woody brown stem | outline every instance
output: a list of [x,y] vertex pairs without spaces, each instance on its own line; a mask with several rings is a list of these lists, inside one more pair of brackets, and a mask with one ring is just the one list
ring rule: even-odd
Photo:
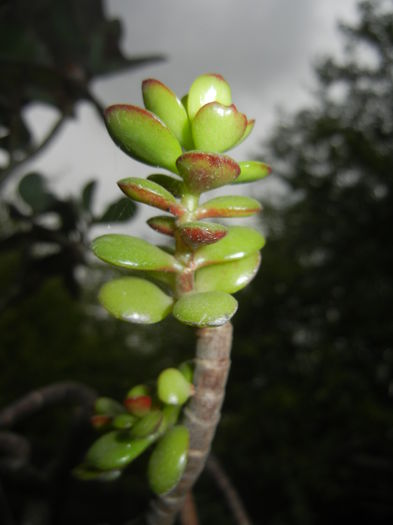
[[186,470],[178,485],[170,492],[158,498],[152,503],[147,516],[147,525],[172,525],[178,513],[183,506],[186,495],[198,478],[204,467],[210,450],[212,441],[221,415],[221,407],[224,399],[226,383],[230,366],[230,353],[232,342],[232,325],[228,321],[225,325],[215,328],[203,328],[198,330],[194,377],[195,393],[189,404],[184,411],[184,425],[188,428],[190,435],[190,445]]

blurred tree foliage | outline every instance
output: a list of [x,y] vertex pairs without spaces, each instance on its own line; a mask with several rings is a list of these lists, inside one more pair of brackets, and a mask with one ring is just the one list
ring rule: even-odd
[[[99,77],[135,67],[160,58],[159,56],[127,57],[120,51],[121,26],[119,21],[106,19],[102,0],[1,0],[0,7],[0,148],[8,157],[8,163],[0,168],[0,186],[24,162],[42,150],[58,132],[67,118],[72,116],[76,102],[83,100],[91,102],[101,115],[101,105],[90,89],[91,82]],[[59,117],[42,142],[37,144],[23,114],[25,107],[36,102],[46,103],[59,111]]]
[[[393,220],[393,13],[391,1],[367,1],[359,4],[359,20],[353,27],[341,26],[347,45],[343,60],[325,59],[317,66],[318,90],[314,105],[280,122],[267,145],[267,159],[287,190],[281,203],[264,207],[269,240],[263,252],[262,268],[256,282],[245,291],[239,313],[235,320],[235,355],[227,405],[227,416],[220,430],[223,454],[232,455],[230,466],[235,479],[244,482],[254,471],[255,483],[248,483],[245,493],[257,522],[272,524],[325,524],[332,523],[385,524],[393,522],[393,321],[393,247],[391,239]],[[236,441],[235,454],[230,442]]]

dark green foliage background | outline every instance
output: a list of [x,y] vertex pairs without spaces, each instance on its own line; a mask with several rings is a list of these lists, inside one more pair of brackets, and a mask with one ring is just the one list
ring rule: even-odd
[[[393,357],[392,288],[393,248],[390,236],[393,222],[392,189],[393,155],[393,13],[390,2],[372,1],[360,3],[360,24],[344,30],[351,45],[342,63],[329,59],[321,61],[316,71],[319,87],[314,106],[280,121],[264,148],[263,158],[274,166],[273,176],[285,184],[286,195],[279,203],[264,202],[263,226],[268,234],[261,271],[253,283],[237,296],[241,306],[234,320],[235,337],[230,378],[224,412],[215,443],[215,450],[242,496],[255,524],[282,525],[316,525],[349,523],[385,525],[393,521]],[[96,291],[107,275],[96,267],[90,268],[80,301],[72,299],[59,278],[47,279],[38,291],[3,312],[0,319],[0,362],[1,406],[30,390],[65,378],[80,381],[106,394],[120,399],[131,385],[154,377],[160,370],[193,356],[193,331],[171,320],[147,328],[123,324],[106,317],[97,317]],[[56,523],[122,523],[142,510],[148,498],[143,459],[131,467],[124,479],[111,485],[81,484],[69,479]],[[44,466],[60,445],[69,414],[61,409],[47,413],[17,429],[31,436],[36,448],[33,460]],[[202,523],[232,523],[212,480],[204,473],[195,491]],[[23,254],[18,250],[3,252],[0,261],[0,285],[5,287],[17,277]],[[18,491],[12,483],[4,487],[17,514],[34,496]],[[364,66],[353,50],[362,43],[375,51],[375,66]],[[342,98],[331,95],[337,85],[342,87]],[[41,513],[36,512],[37,523],[45,523]],[[88,434],[79,455],[92,437]]]

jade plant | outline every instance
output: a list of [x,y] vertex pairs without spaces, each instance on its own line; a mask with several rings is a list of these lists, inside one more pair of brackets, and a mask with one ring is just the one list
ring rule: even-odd
[[253,161],[237,161],[224,153],[241,143],[250,133],[254,125],[232,102],[230,85],[218,74],[203,74],[193,82],[187,95],[180,100],[166,85],[155,79],[145,80],[141,86],[145,108],[124,104],[111,105],[105,112],[107,128],[115,144],[132,158],[165,171],[156,172],[145,178],[129,177],[119,181],[118,186],[129,199],[152,206],[166,213],[151,217],[147,222],[152,229],[172,239],[172,246],[156,246],[138,237],[120,234],[108,234],[99,237],[92,242],[93,253],[104,262],[131,271],[127,275],[105,283],[99,293],[99,301],[116,318],[133,323],[157,323],[172,314],[178,321],[197,328],[197,348],[194,372],[189,365],[164,370],[152,386],[138,385],[131,389],[122,405],[105,397],[97,401],[92,421],[103,433],[87,453],[85,462],[78,470],[80,477],[116,478],[130,462],[154,444],[148,470],[150,486],[158,496],[148,514],[148,523],[172,523],[189,490],[203,468],[219,418],[229,366],[229,355],[232,337],[231,318],[239,306],[233,294],[245,287],[254,277],[260,264],[260,251],[265,241],[259,232],[249,227],[223,225],[215,220],[251,216],[262,209],[257,200],[244,196],[216,196],[207,200],[203,194],[223,186],[258,181],[271,172],[265,163]]

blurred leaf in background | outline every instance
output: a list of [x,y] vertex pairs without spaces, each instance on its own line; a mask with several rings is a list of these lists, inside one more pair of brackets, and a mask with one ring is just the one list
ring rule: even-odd
[[[118,20],[107,20],[101,0],[38,0],[33,2],[26,0],[4,0],[0,5],[0,148],[7,156],[8,162],[0,168],[0,185],[24,162],[43,149],[57,133],[67,118],[73,115],[74,107],[79,100],[91,102],[101,116],[102,110],[101,105],[90,89],[90,83],[96,78],[124,70],[128,70],[162,58],[158,55],[150,56],[126,57],[120,49],[121,25]],[[22,113],[26,106],[36,102],[46,103],[59,111],[58,119],[38,145]]]

